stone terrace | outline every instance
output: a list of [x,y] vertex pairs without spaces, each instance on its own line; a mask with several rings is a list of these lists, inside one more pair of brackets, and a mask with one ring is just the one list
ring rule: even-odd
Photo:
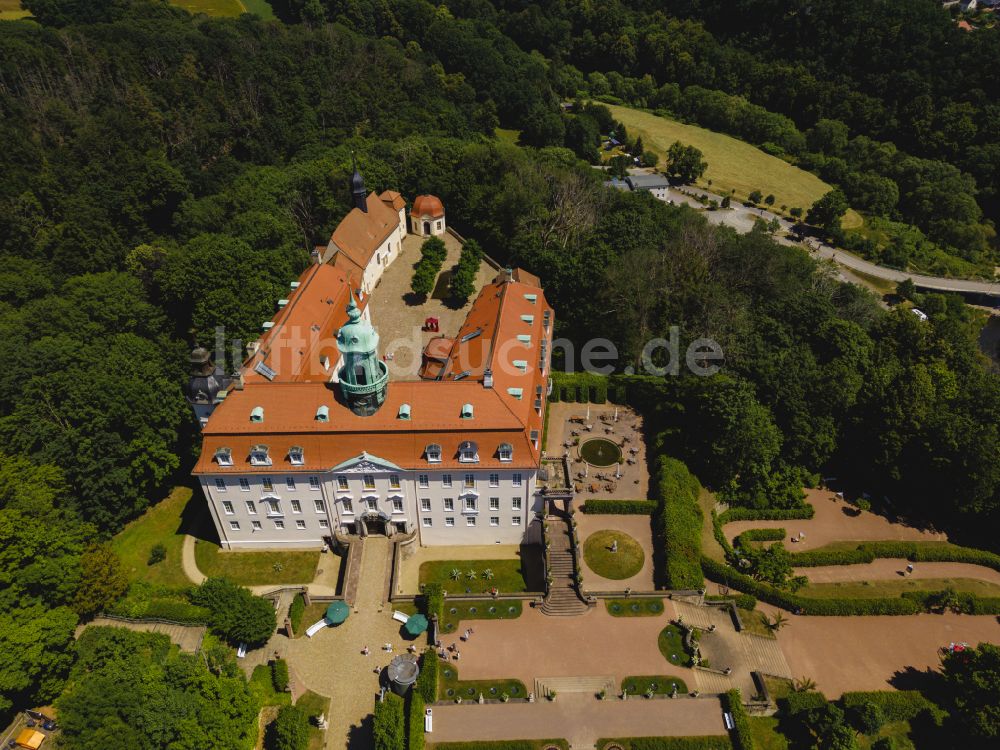
[[[431,338],[442,335],[453,336],[457,333],[480,289],[498,273],[485,260],[481,263],[475,290],[465,305],[456,308],[447,297],[447,291],[443,279],[457,263],[461,252],[461,245],[453,235],[447,233],[441,237],[449,251],[437,280],[435,289],[424,302],[418,304],[410,290],[414,267],[420,259],[420,248],[425,238],[408,234],[403,242],[401,253],[385,271],[371,297],[372,322],[379,334],[381,353],[386,356],[391,380],[416,380],[423,348]],[[421,331],[424,321],[427,317],[436,317],[439,321],[439,332]],[[444,286],[444,292],[438,292],[437,286]],[[442,294],[447,298],[439,299],[435,294]]]

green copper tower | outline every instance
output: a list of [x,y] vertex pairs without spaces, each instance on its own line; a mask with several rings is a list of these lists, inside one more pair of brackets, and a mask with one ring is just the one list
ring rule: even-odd
[[337,333],[337,345],[345,362],[339,373],[339,384],[344,400],[353,412],[361,416],[369,416],[375,413],[385,400],[388,380],[388,370],[386,364],[380,360],[377,354],[379,336],[371,324],[363,319],[352,292],[350,303],[347,308],[349,320]]

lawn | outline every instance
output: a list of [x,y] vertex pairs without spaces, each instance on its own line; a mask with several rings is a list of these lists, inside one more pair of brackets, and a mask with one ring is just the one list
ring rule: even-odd
[[[184,574],[181,565],[182,549],[184,536],[181,529],[187,529],[185,511],[192,497],[192,490],[187,487],[175,487],[169,496],[149,509],[140,517],[130,523],[112,539],[112,546],[121,559],[131,582],[140,580],[159,585],[174,586],[186,586],[192,583]],[[166,559],[153,565],[148,564],[151,549],[158,543],[163,544],[166,549]]]
[[616,598],[605,600],[606,608],[611,615],[617,617],[632,617],[655,616],[664,613],[663,599],[634,599]]
[[744,627],[744,632],[760,636],[771,639],[776,639],[776,635],[771,629],[766,626],[765,620],[765,616],[761,611],[753,610],[739,609],[738,612]]
[[241,0],[246,12],[255,14],[264,19],[274,19],[275,17],[273,10],[270,4],[267,0]]
[[[295,702],[310,718],[325,715],[329,718],[330,708],[330,699],[308,690]],[[319,729],[314,723],[310,721],[308,750],[322,750],[325,744],[325,730]]]
[[[584,558],[587,565],[593,572],[604,578],[615,580],[623,580],[638,574],[642,568],[645,557],[642,547],[636,540],[627,534],[614,530],[601,530],[590,535],[584,543]],[[612,551],[614,542],[617,542],[616,551]]]
[[775,702],[790,695],[794,690],[794,684],[792,680],[772,676],[764,674],[763,678],[771,701]]
[[907,591],[939,591],[953,587],[959,593],[968,593],[984,597],[1000,597],[1000,586],[994,583],[968,578],[930,578],[926,579],[898,578],[900,579],[850,582],[840,582],[809,584],[797,593],[802,596],[821,599],[826,598],[873,598],[896,597]]
[[224,17],[236,17],[247,11],[244,5],[240,0],[171,0],[171,4],[181,7],[193,14],[202,13],[209,16]]
[[421,586],[433,582],[440,583],[446,591],[454,595],[465,593],[488,593],[494,587],[504,593],[518,593],[528,591],[522,569],[522,562],[519,558],[498,560],[452,560],[428,561],[421,564],[419,572],[419,582]]
[[453,662],[442,666],[439,687],[439,699],[444,700],[452,700],[460,698],[464,701],[476,701],[481,693],[487,699],[500,699],[505,694],[512,698],[527,698],[527,692],[523,683],[517,680],[509,679],[461,681],[458,676],[458,671]]
[[621,690],[626,690],[630,696],[644,695],[651,690],[654,694],[667,695],[672,694],[675,684],[678,693],[687,693],[688,689],[683,679],[674,676],[658,675],[651,676],[632,676],[622,679]]
[[205,575],[211,577],[225,577],[234,582],[245,586],[264,585],[305,584],[313,581],[320,555],[320,551],[282,550],[243,552],[245,551],[225,551],[216,543],[198,539],[195,546],[195,555],[198,568]]
[[858,740],[859,750],[868,750],[877,738],[888,737],[892,739],[894,750],[912,750],[915,746],[910,736],[912,729],[909,721],[897,721],[884,724],[876,735],[871,736],[859,735]]
[[482,620],[515,619],[522,615],[522,602],[518,600],[508,601],[466,602],[445,602],[443,618],[441,624],[441,633],[451,633],[456,631],[460,622],[471,620]]
[[715,507],[716,503],[715,495],[707,490],[702,489],[699,495],[699,502],[703,515],[703,522],[701,538],[702,552],[708,557],[719,562],[725,562],[725,553],[715,536],[712,518],[712,511]]
[[249,681],[250,692],[257,700],[258,705],[265,706],[279,706],[291,704],[291,694],[287,692],[277,692],[274,687],[271,665],[263,664],[255,667]]
[[[814,175],[766,153],[750,144],[727,135],[660,117],[649,112],[621,106],[607,105],[616,119],[626,126],[631,137],[640,136],[646,148],[655,151],[663,161],[670,145],[676,141],[695,146],[703,152],[708,167],[699,185],[720,195],[735,189],[737,198],[744,199],[757,188],[765,195],[772,194],[776,197],[775,206],[799,207],[806,209],[833,187]],[[862,225],[861,217],[851,210],[843,221],[844,228],[853,228]]]
[[690,665],[690,655],[685,647],[682,629],[671,623],[661,631],[658,638],[658,646],[661,653],[667,661],[674,665],[686,667]]
[[519,140],[520,130],[496,128],[494,133],[499,141],[513,145],[517,145]]
[[313,602],[305,607],[300,626],[295,632],[295,638],[303,637],[307,629],[324,617],[326,610],[329,606],[330,602]]
[[21,9],[21,0],[0,0],[0,20],[14,20],[26,17],[30,15],[29,11]]
[[779,718],[771,717],[749,717],[750,728],[756,750],[788,750],[788,739],[778,731]]

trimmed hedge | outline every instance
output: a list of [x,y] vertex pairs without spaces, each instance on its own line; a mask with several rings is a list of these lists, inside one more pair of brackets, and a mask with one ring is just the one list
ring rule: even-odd
[[534,750],[551,744],[560,747],[567,747],[565,740],[551,739],[547,740],[508,740],[486,741],[468,741],[435,743],[435,750]]
[[668,737],[608,738],[600,739],[595,746],[600,749],[612,742],[619,744],[627,750],[731,750],[732,744],[727,736],[688,736]]
[[705,596],[705,601],[722,601],[731,602],[741,609],[751,611],[755,609],[757,604],[757,599],[753,595],[740,593],[735,595],[728,596],[712,595]]
[[844,693],[841,697],[840,701],[845,709],[851,708],[867,703],[874,704],[880,708],[887,721],[908,721],[914,718],[922,712],[928,710],[937,715],[942,711],[918,691],[909,690],[899,691],[858,691]]
[[444,591],[443,586],[439,583],[428,583],[424,585],[422,599],[424,610],[424,614],[429,618],[432,616],[437,616],[439,624],[443,617],[444,601]]
[[299,633],[305,610],[305,603],[303,594],[299,593],[294,597],[289,610],[289,619],[291,623],[293,634]]
[[801,567],[827,565],[843,565],[863,563],[869,563],[876,559],[893,558],[901,558],[916,562],[959,562],[979,565],[1000,571],[1000,555],[984,550],[966,547],[944,542],[912,542],[891,541],[861,542],[855,548],[845,549],[825,549],[821,548],[792,554],[793,564]]
[[387,692],[383,701],[376,703],[374,711],[373,728],[374,750],[405,750],[406,744],[405,717],[405,707],[404,700],[393,692]]
[[755,746],[748,716],[742,702],[742,698],[739,689],[732,689],[723,694],[722,701],[724,710],[728,710],[732,716],[734,725],[732,732],[733,746],[738,750],[755,750]]
[[647,500],[612,500],[588,499],[580,509],[583,513],[592,514],[629,515],[652,515],[656,510],[657,506],[655,502]]
[[425,703],[432,704],[437,700],[440,668],[440,661],[433,647],[429,647],[424,653],[420,662],[420,670],[414,688],[414,692],[420,695]]
[[701,486],[682,461],[666,456],[659,458],[656,484],[659,496],[658,508],[653,517],[653,536],[663,541],[664,558],[658,576],[668,589],[700,589],[703,585],[703,576],[699,560],[701,553],[702,512],[698,502]]
[[742,547],[746,546],[751,542],[782,541],[786,538],[787,532],[785,528],[760,528],[756,529],[749,529],[738,535],[735,540],[735,547]]
[[713,529],[713,535],[728,559],[735,554],[732,545],[725,535],[722,528],[722,523],[719,514],[713,509],[711,513]]
[[790,716],[824,706],[829,702],[823,693],[816,691],[808,691],[806,692],[793,692],[777,701],[780,711],[784,714]]
[[288,691],[289,681],[289,674],[288,665],[286,661],[282,659],[276,659],[271,665],[271,673],[273,686],[276,692],[282,693]]
[[414,691],[410,695],[408,704],[407,719],[407,729],[408,743],[407,750],[423,750],[425,746],[424,719],[424,715],[425,703],[421,695]]
[[719,516],[720,523],[724,524],[737,521],[804,520],[811,519],[815,513],[813,506],[805,503],[801,508],[785,509],[757,509],[738,507],[730,507]]

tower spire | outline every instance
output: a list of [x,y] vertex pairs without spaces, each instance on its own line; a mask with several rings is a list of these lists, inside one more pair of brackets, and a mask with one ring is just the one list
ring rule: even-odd
[[357,167],[355,151],[351,150],[353,174],[351,180],[351,188],[354,205],[362,211],[367,213],[367,192],[365,187],[363,178]]

